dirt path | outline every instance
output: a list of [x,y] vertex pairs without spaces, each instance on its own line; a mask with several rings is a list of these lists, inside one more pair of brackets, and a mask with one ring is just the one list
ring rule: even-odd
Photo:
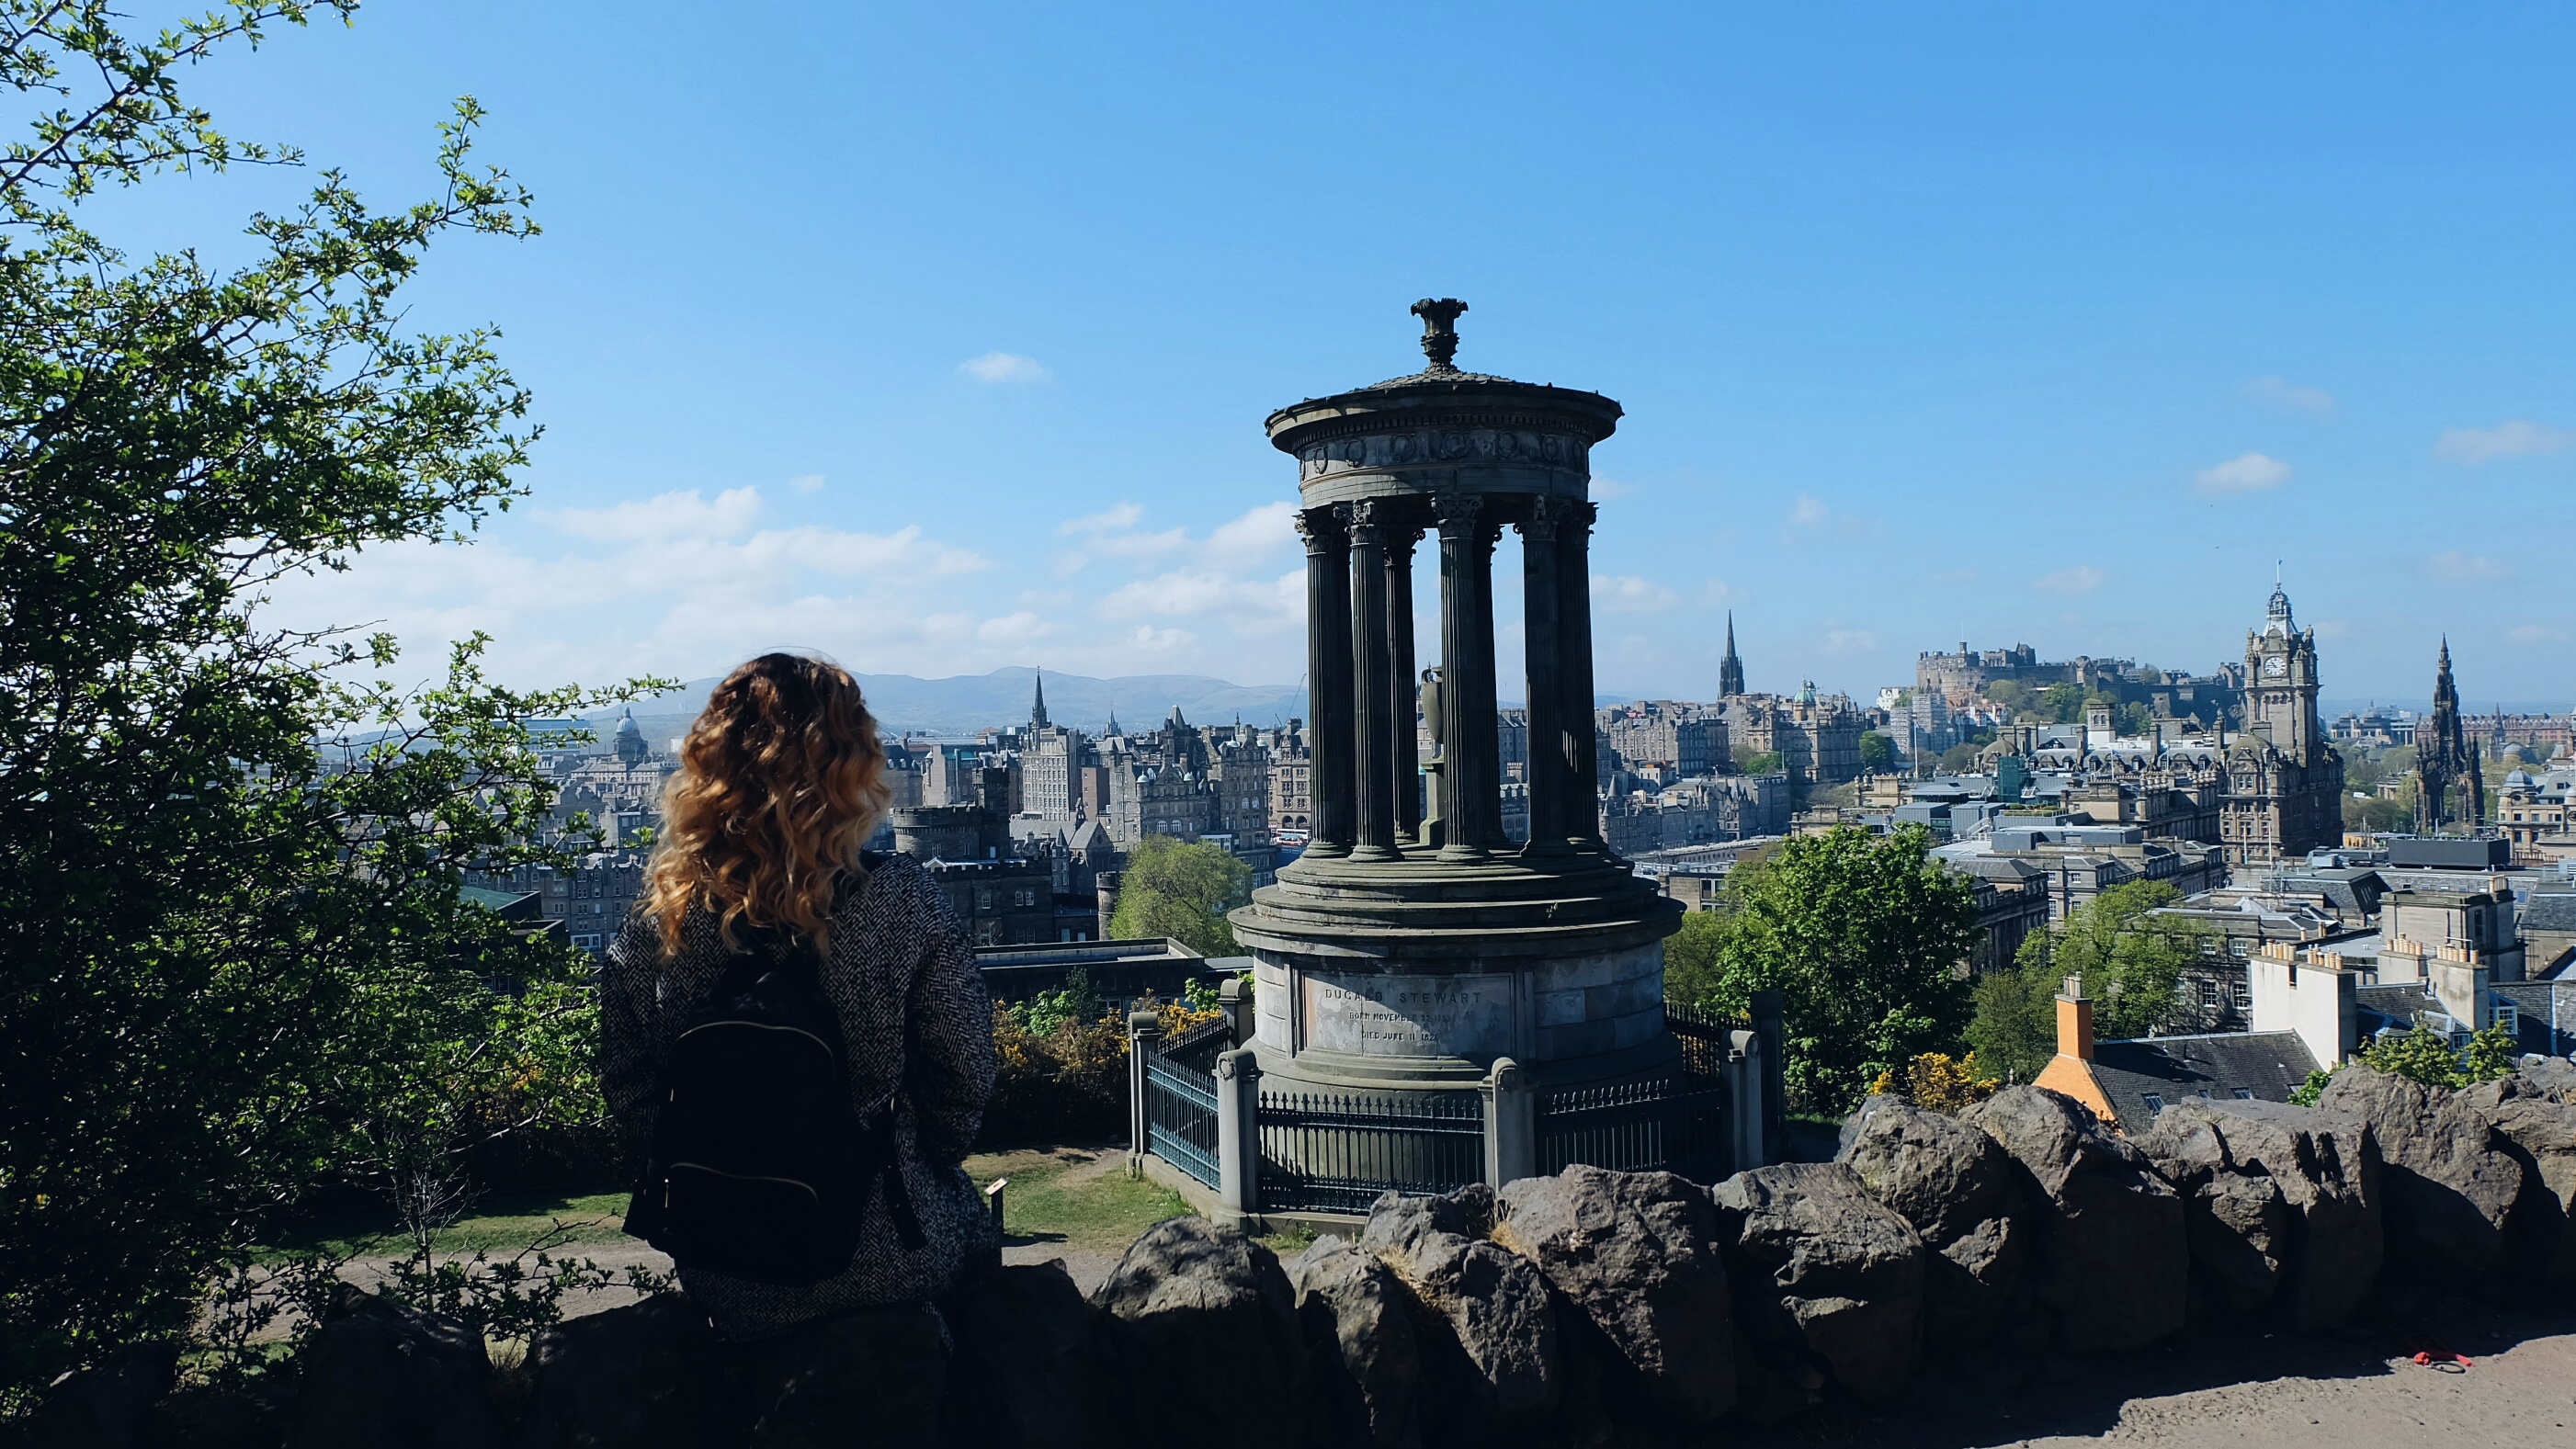
[[2375,1331],[2337,1338],[2288,1339],[2254,1334],[2209,1334],[2172,1349],[2080,1366],[2059,1384],[2043,1373],[2004,1370],[1944,1381],[1933,1373],[1884,1415],[1828,1411],[1755,1435],[1730,1436],[1729,1443],[1892,1449],[2053,1449],[2099,1442],[2205,1449],[2241,1445],[2270,1449],[2558,1449],[2576,1445],[2576,1305],[2537,1309],[2453,1306],[2438,1318],[2442,1343],[2472,1358],[2472,1367],[2452,1373],[2411,1363],[2397,1334]]

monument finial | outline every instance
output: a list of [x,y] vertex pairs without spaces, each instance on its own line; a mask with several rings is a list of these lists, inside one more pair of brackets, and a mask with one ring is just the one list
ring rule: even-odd
[[1425,299],[1412,304],[1411,313],[1423,318],[1425,327],[1421,345],[1431,364],[1428,370],[1434,373],[1455,371],[1453,363],[1459,340],[1455,327],[1456,318],[1468,310],[1468,304],[1456,299]]

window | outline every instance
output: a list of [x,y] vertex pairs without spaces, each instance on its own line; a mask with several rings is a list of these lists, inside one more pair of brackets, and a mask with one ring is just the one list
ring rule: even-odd
[[2150,1112],[2160,1112],[2165,1104],[2163,1099],[2160,1095],[2153,1093],[2143,1094],[2143,1099]]
[[2204,979],[2199,983],[2201,1004],[2206,1009],[2216,1009],[2220,1004],[2220,992],[2219,983],[2213,980]]
[[976,907],[977,911],[990,912],[994,907],[994,891],[990,888],[981,888],[976,893]]
[[602,936],[595,934],[581,934],[572,937],[572,944],[580,949],[596,952],[601,949]]
[[2254,1094],[2250,1088],[2239,1087],[2231,1089],[2233,1097],[2238,1100],[2253,1100]]
[[2515,1004],[2508,1002],[2496,1002],[2493,1007],[2493,1017],[2492,1024],[2503,1028],[2509,1033],[2518,1034],[2518,1009]]

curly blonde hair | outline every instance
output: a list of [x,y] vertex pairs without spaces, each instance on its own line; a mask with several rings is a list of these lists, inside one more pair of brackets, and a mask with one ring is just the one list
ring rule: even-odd
[[644,908],[657,919],[666,950],[678,950],[682,925],[693,905],[712,912],[728,946],[738,946],[734,926],[789,928],[819,952],[826,951],[838,874],[858,871],[860,848],[884,815],[890,799],[884,751],[857,684],[848,672],[823,659],[771,652],[741,665],[716,686],[682,746],[680,768],[664,786],[664,833],[652,853]]

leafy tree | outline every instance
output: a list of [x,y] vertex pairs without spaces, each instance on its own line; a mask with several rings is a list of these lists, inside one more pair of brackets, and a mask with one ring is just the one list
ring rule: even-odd
[[[133,258],[89,227],[85,197],[166,171],[295,162],[293,150],[226,139],[177,85],[185,70],[273,25],[347,13],[352,0],[245,0],[157,35],[128,34],[103,0],[0,0],[0,80],[36,119],[0,156],[0,933],[0,1409],[68,1367],[190,1325],[209,1273],[240,1264],[262,1226],[320,1180],[433,1181],[497,1135],[597,1117],[587,1062],[587,960],[462,900],[462,868],[531,861],[553,794],[519,721],[604,704],[621,693],[499,690],[478,675],[479,640],[457,650],[432,688],[397,688],[391,640],[265,628],[253,612],[263,587],[388,539],[458,539],[519,491],[527,398],[498,361],[490,332],[411,336],[401,290],[433,240],[458,231],[529,237],[525,197],[502,173],[468,167],[475,105],[464,100],[436,150],[442,193],[403,210],[375,211],[334,171],[290,212],[250,219],[251,259],[226,271],[189,252]],[[498,996],[485,980],[526,983],[525,996]]]
[[1750,776],[1756,776],[1783,773],[1784,765],[1782,756],[1778,751],[1754,752],[1744,756],[1737,761],[1739,773]]
[[2027,1083],[2035,1080],[2056,1053],[2055,997],[2060,984],[2050,978],[2045,964],[2027,968],[2017,965],[1992,970],[1978,977],[1973,986],[1974,1015],[1964,1034],[1983,1070],[2002,1073],[2010,1082]]
[[2118,711],[2119,731],[2127,737],[2145,737],[2152,733],[2155,726],[2155,718],[2150,708],[2144,703],[2133,702],[2120,706]]
[[2047,721],[2062,724],[2081,723],[2089,694],[2080,686],[2066,681],[2047,686],[2040,694],[2038,706]]
[[1185,843],[1168,837],[1149,836],[1140,841],[1123,872],[1110,931],[1115,938],[1128,939],[1164,937],[1182,941],[1208,957],[1240,953],[1225,913],[1249,901],[1251,869],[1221,846],[1208,842]]
[[2094,1006],[2097,1035],[2106,1040],[2134,1039],[2164,1024],[2177,1005],[2180,972],[2201,954],[2205,934],[2193,925],[2150,914],[2181,899],[2180,891],[2163,882],[2132,882],[2109,889],[2073,911],[2062,929],[2026,936],[2011,968],[1986,973],[1975,985],[1976,1016],[1965,1034],[1984,1065],[2026,1083],[2045,1067],[2056,1051],[2055,999],[2068,975],[2081,975]]
[[1794,837],[1761,861],[1740,864],[1728,875],[1723,911],[1686,918],[1683,931],[1667,943],[1667,990],[1692,1004],[1731,1015],[1745,1013],[1755,989],[1781,990],[1787,1038],[1785,1073],[1792,1092],[1810,1111],[1845,1112],[1875,1079],[1925,1052],[1952,1047],[1971,1015],[1968,987],[1954,969],[1972,947],[1977,927],[1972,887],[1967,879],[1930,858],[1930,837],[1914,827],[1879,838],[1846,826],[1824,835]]
[[1860,763],[1866,770],[1883,771],[1893,767],[1896,755],[1893,739],[1877,731],[1864,731],[1859,740]]
[[1983,746],[1975,742],[1961,741],[1943,752],[1939,759],[1940,768],[1943,772],[1956,774],[1975,770]]
[[1033,1036],[1049,1036],[1068,1023],[1086,1024],[1100,1021],[1106,1012],[1103,1003],[1089,981],[1087,973],[1077,968],[1068,972],[1062,988],[1038,993],[1028,1002],[1009,1005],[1008,1010],[1017,1028]]
[[2458,1088],[2514,1075],[2520,1049],[2512,1034],[2499,1023],[2471,1034],[2465,1048],[2455,1047],[2447,1034],[2420,1023],[2404,1034],[2380,1038],[2362,1052],[2361,1060],[2375,1070],[2412,1079],[2435,1087]]

